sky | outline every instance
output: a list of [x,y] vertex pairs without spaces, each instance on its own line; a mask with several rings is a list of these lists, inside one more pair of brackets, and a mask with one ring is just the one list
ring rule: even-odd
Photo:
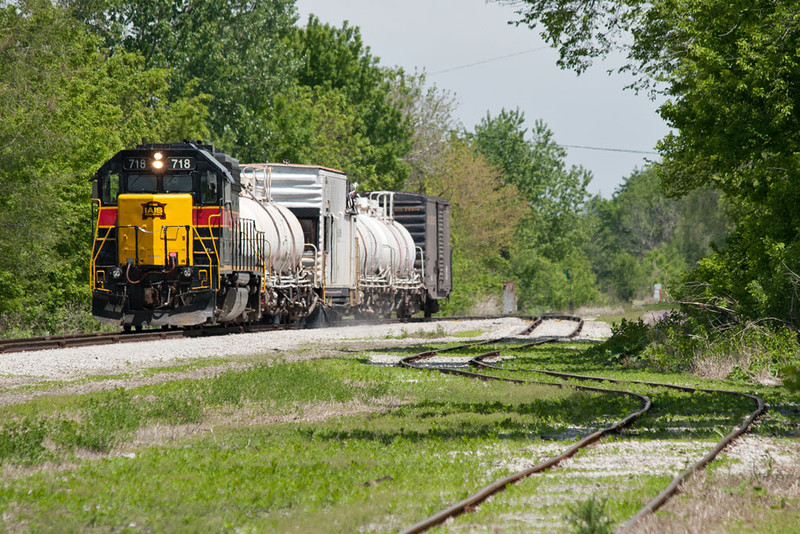
[[[515,18],[513,7],[479,0],[296,0],[302,26],[312,12],[322,20],[340,28],[345,20],[360,28],[364,42],[384,66],[402,66],[407,72],[426,71],[429,83],[454,94],[457,101],[456,119],[470,131],[488,112],[495,116],[503,109],[519,109],[525,113],[527,127],[532,127],[536,119],[542,119],[552,131],[556,142],[562,145],[653,152],[655,143],[670,131],[657,112],[658,105],[645,95],[624,89],[632,79],[619,74],[608,75],[607,71],[621,66],[621,59],[598,62],[580,76],[557,67],[557,52],[548,47],[535,30],[507,24]],[[641,154],[568,147],[567,165],[582,165],[595,175],[588,191],[609,198],[626,177],[649,160],[657,160],[657,154]]]

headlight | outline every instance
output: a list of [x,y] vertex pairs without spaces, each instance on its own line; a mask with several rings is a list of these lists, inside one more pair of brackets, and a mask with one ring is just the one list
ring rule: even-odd
[[184,267],[182,270],[182,275],[186,278],[191,278],[193,271],[191,267]]
[[122,270],[118,267],[114,267],[111,271],[110,273],[113,279],[119,279],[122,275]]

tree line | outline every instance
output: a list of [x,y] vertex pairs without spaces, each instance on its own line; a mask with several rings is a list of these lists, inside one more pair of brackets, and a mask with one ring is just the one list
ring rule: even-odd
[[0,331],[4,335],[88,328],[88,272],[91,223],[89,178],[108,157],[145,139],[156,143],[196,138],[215,144],[244,162],[285,161],[320,164],[344,170],[363,190],[392,188],[446,197],[453,206],[454,292],[444,312],[466,312],[482,302],[498,299],[504,279],[518,281],[520,306],[527,310],[564,309],[571,299],[577,304],[642,297],[655,280],[670,284],[708,252],[713,243],[722,243],[728,228],[720,194],[709,186],[680,200],[664,198],[657,185],[662,175],[652,169],[635,172],[611,199],[594,198],[586,192],[591,172],[564,164],[566,153],[556,142],[554,133],[541,120],[529,125],[520,110],[491,111],[470,131],[454,120],[454,95],[427,83],[425,74],[382,65],[354,26],[333,27],[312,16],[300,26],[294,0],[219,0],[138,2],[130,0],[27,0],[0,3]]

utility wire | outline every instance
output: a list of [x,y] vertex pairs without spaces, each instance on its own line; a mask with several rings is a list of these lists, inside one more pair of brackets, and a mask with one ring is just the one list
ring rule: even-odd
[[509,58],[518,56],[549,48],[549,46],[542,46],[539,47],[511,54],[496,57],[476,62],[445,69],[429,73],[427,73],[428,76],[432,76],[445,73],[468,68]]
[[[549,46],[543,46],[502,56],[500,56],[472,63],[427,73],[427,77],[472,67],[527,54],[549,48]],[[557,146],[564,148],[584,149],[589,150],[613,152],[637,154],[658,155],[656,151],[644,151],[614,148],[573,145],[557,144]]]
[[558,146],[564,148],[571,148],[593,150],[599,151],[618,152],[626,153],[639,154],[657,155],[660,153],[653,151],[641,151],[637,150],[623,149],[603,147],[599,147],[585,146],[575,145],[555,144]]

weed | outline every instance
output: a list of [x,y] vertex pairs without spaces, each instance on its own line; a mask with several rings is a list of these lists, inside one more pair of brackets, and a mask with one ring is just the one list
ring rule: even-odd
[[21,420],[8,423],[0,429],[0,464],[8,462],[19,463],[33,463],[42,459],[48,451],[42,444],[47,434],[46,422],[26,418]]
[[77,446],[101,452],[110,450],[119,440],[124,438],[140,426],[142,416],[141,409],[134,402],[130,393],[123,388],[115,390],[96,394],[86,399],[82,405],[80,421],[75,434]]
[[593,497],[588,500],[568,506],[568,511],[564,518],[567,524],[571,526],[573,534],[613,534],[612,521],[608,516],[606,509],[607,499],[598,500]]

